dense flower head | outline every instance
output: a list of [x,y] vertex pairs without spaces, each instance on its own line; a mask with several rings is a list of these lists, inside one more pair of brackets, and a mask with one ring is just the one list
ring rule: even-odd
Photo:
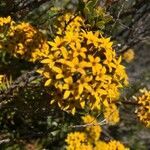
[[0,49],[2,49],[3,48],[1,44],[7,33],[10,27],[14,22],[12,20],[10,16],[6,17],[0,17]]
[[73,133],[69,133],[65,141],[66,141],[67,144],[66,149],[67,150],[129,150],[129,148],[125,147],[120,141],[112,140],[108,142],[103,141],[99,140],[94,143],[94,140],[93,143],[95,144],[93,144],[89,142],[88,143],[88,138],[86,138],[86,134],[85,136],[84,132],[75,132]]
[[108,150],[108,144],[106,142],[102,141],[100,141],[100,140],[96,142],[95,145],[94,150]]
[[[5,32],[5,36],[4,34],[3,39],[0,40],[0,49],[4,50],[8,52],[17,57],[18,57],[29,60],[29,61],[33,61],[33,62],[39,59],[45,55],[47,55],[49,51],[49,47],[46,39],[44,35],[38,30],[28,23],[23,22],[19,23],[13,22]],[[9,16],[8,21],[9,24],[11,18]],[[6,21],[3,23],[7,23]],[[1,27],[0,25],[0,29],[1,31]]]
[[95,142],[95,141],[99,140],[100,136],[102,130],[96,119],[95,117],[94,119],[94,117],[90,115],[85,115],[87,116],[82,117],[82,119],[85,125],[86,123],[87,125],[86,129],[85,127],[85,132],[87,133],[88,137],[91,142]]
[[72,13],[66,13],[66,14],[58,18],[58,23],[60,27],[58,29],[58,25],[56,26],[57,34],[61,36],[63,34],[64,34],[65,31],[67,31],[66,34],[66,36],[70,34],[71,38],[70,36],[70,39],[73,38],[74,34],[72,33],[76,33],[75,35],[79,34],[77,33],[80,32],[82,26],[83,28],[84,24],[84,20],[82,19],[83,18],[77,15],[73,15]]
[[97,141],[95,144],[94,150],[129,150],[129,148],[125,147],[120,141],[112,140],[108,142],[109,143],[102,141]]
[[138,105],[136,111],[137,115],[141,122],[142,122],[147,126],[145,127],[150,127],[150,91],[144,88],[145,89],[141,89],[140,91],[140,95],[134,98],[136,99]]
[[123,59],[128,63],[129,63],[135,58],[135,54],[133,49],[129,49],[123,53]]
[[117,106],[115,104],[112,104],[108,105],[108,107],[105,107],[104,113],[104,117],[106,120],[106,122],[109,122],[107,123],[112,125],[118,123],[120,119],[119,114],[119,112]]
[[[13,22],[10,16],[6,17],[0,17],[0,27],[2,27],[3,25],[3,27],[7,25],[9,25]],[[0,31],[1,31],[1,30],[0,29]]]
[[50,49],[49,55],[41,61],[44,65],[44,68],[38,71],[40,73],[44,76],[46,81],[44,86],[48,86],[55,90],[51,94],[53,98],[52,103],[57,103],[60,108],[65,111],[70,112],[73,114],[76,112],[76,109],[83,109],[88,107],[92,110],[96,109],[100,110],[102,105],[109,104],[116,101],[119,96],[119,88],[123,87],[127,82],[127,77],[124,66],[120,64],[121,62],[121,57],[117,57],[115,52],[112,47],[112,43],[109,38],[105,38],[98,32],[90,31],[85,28],[84,31],[82,27],[85,27],[84,20],[79,16],[74,16],[71,14],[67,14],[58,20],[61,20],[61,26],[58,30],[59,35],[55,37],[54,41],[49,41]]
[[69,133],[67,136],[66,140],[65,140],[67,145],[66,148],[68,150],[82,150],[80,149],[87,150],[128,150],[121,142],[114,140],[110,140],[112,141],[107,142],[100,140],[101,132],[102,130],[96,118],[90,115],[85,115],[87,116],[82,117],[82,119],[84,123],[84,127],[86,127],[81,131],[83,132],[77,132],[79,131]]
[[68,134],[68,135],[66,139],[67,140],[65,140],[68,145],[66,149],[69,150],[79,150],[83,149],[84,150],[89,150],[87,149],[92,150],[92,147],[89,145],[88,144],[86,138],[86,134],[81,132],[75,132],[73,133]]
[[124,148],[126,147],[121,143],[120,142],[115,140],[111,140],[108,144],[108,150],[129,150],[128,148]]

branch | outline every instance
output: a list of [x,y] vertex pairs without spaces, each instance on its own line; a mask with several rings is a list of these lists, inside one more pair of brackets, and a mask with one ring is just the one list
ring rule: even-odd
[[35,68],[34,70],[27,72],[22,75],[15,80],[9,88],[5,91],[3,92],[5,93],[0,94],[0,109],[8,103],[12,102],[14,97],[17,95],[15,93],[14,95],[15,91],[18,95],[19,91],[20,90],[25,87],[30,83],[36,79],[42,77],[39,75],[37,75],[36,70]]
[[6,139],[0,140],[0,145],[4,143],[9,143],[10,141],[10,139],[8,138]]
[[[26,0],[22,0],[15,2],[12,1],[14,0],[6,0],[6,7],[5,5],[4,9],[0,10],[0,14],[1,13],[5,16],[11,15],[13,14],[17,15],[16,14],[24,11],[28,11],[28,12],[34,9],[39,7],[41,5],[47,2],[50,2],[50,0],[29,0],[31,1]],[[25,15],[27,14],[26,12]]]

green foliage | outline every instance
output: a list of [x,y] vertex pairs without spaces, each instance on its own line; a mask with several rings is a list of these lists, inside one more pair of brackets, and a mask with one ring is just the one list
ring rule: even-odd
[[12,83],[12,79],[11,75],[9,79],[6,77],[5,76],[3,80],[5,80],[1,83],[0,84],[0,92],[4,91],[8,89],[9,89],[9,88]]
[[80,1],[79,6],[80,6],[79,9],[83,15],[84,15],[87,20],[87,24],[88,22],[91,26],[92,24],[93,29],[102,31],[103,30],[105,29],[106,24],[107,24],[112,20],[112,16],[107,13],[105,8],[99,7],[98,2],[99,4],[99,0],[88,0],[90,1],[83,3],[85,2]]

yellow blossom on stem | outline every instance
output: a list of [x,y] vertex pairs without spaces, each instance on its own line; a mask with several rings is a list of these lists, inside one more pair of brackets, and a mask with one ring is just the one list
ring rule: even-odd
[[95,34],[91,31],[87,32],[83,32],[83,36],[87,39],[87,45],[92,44],[94,44],[96,47],[98,44],[98,33],[97,35],[98,32],[95,33],[97,34]]
[[129,63],[135,58],[135,54],[133,49],[129,49],[123,53],[123,59],[128,63]]
[[85,89],[90,92],[92,92],[92,89],[90,84],[88,83],[92,80],[92,76],[90,77],[82,76],[77,82],[79,86],[78,87],[78,91],[79,95],[81,95],[84,89]]
[[120,119],[119,117],[119,113],[118,109],[115,104],[109,104],[109,105],[105,107],[104,116],[104,117],[108,123],[113,125],[114,124],[118,123]]
[[[108,106],[116,101],[119,97],[119,89],[123,87],[127,79],[125,68],[121,64],[121,58],[118,59],[115,52],[112,47],[112,43],[109,38],[105,38],[101,36],[99,31],[91,31],[87,28],[83,18],[69,13],[62,16],[58,19],[59,26],[57,30],[59,33],[54,39],[53,41],[49,41],[50,48],[48,55],[44,57],[42,62],[43,66],[41,74],[46,78],[45,86],[50,85],[46,88],[52,88],[56,91],[58,91],[51,94],[54,103],[57,103],[59,107],[67,112],[71,112],[74,114],[76,110],[81,109],[87,108],[91,110],[100,110],[104,106]],[[48,78],[43,74],[49,72],[50,77]]]
[[84,69],[85,65],[85,63],[83,62],[79,62],[79,60],[76,56],[75,58],[72,59],[74,60],[66,62],[66,66],[67,65],[70,67],[71,71],[71,72],[76,73],[74,72],[78,72],[84,75],[85,74],[86,74]]
[[150,128],[150,91],[145,88],[140,90],[140,95],[137,97],[135,97],[136,100],[138,105],[135,112],[136,112],[137,115],[140,121],[146,125],[146,127]]
[[67,145],[66,149],[69,150],[82,150],[80,149],[84,147],[82,146],[86,146],[87,141],[86,140],[86,134],[81,132],[76,132],[68,134],[67,139],[65,140],[67,144]]
[[[16,57],[17,57],[28,60],[33,62],[38,61],[49,53],[49,47],[45,36],[38,30],[34,27],[29,24],[30,23],[23,22],[19,23],[12,21],[10,17],[6,18],[3,19],[4,23],[8,23],[9,27],[5,32],[5,40],[0,40],[0,49],[7,52]],[[3,29],[4,28],[0,26],[0,32],[2,28]],[[2,20],[1,18],[0,20]],[[2,26],[2,23],[1,24]]]
[[109,148],[107,143],[103,141],[96,141],[95,144],[94,150],[110,150],[107,148]]
[[104,67],[102,67],[100,71],[98,73],[95,79],[95,80],[104,82],[108,82],[109,81],[110,82],[112,78],[110,77],[112,76],[107,75],[106,72],[106,68]]
[[109,50],[113,50],[112,49],[113,42],[110,42],[110,38],[105,38],[103,37],[99,39],[99,42],[102,44],[100,46],[105,49]]
[[114,140],[113,140],[109,142],[108,145],[108,150],[130,150],[123,145],[123,144],[118,141]]
[[99,139],[101,135],[102,129],[99,124],[96,118],[90,115],[86,115],[82,117],[82,119],[84,124],[80,126],[83,128],[82,131],[78,132],[79,131],[73,132],[68,134],[66,139],[65,141],[67,144],[66,149],[73,150],[81,150],[79,149],[88,150],[129,150],[129,148],[125,147],[120,141],[112,140],[106,142]]
[[65,84],[63,85],[63,89],[65,89],[64,96],[63,98],[66,99],[70,96],[71,92],[72,94],[73,92],[70,88],[70,86],[72,86],[73,81],[72,77],[69,77],[65,79],[64,78]]
[[67,32],[66,31],[65,40],[68,44],[69,42],[71,46],[71,44],[80,43],[80,40],[78,32],[75,32],[75,33],[71,31]]
[[73,45],[75,44],[71,44],[70,46],[74,52],[73,53],[73,57],[82,56],[80,57],[86,58],[86,54],[84,53],[88,50],[85,48],[80,46],[82,45],[80,43],[76,43],[76,46]]
[[108,50],[104,53],[106,57],[106,60],[102,63],[106,65],[107,65],[108,69],[109,67],[109,72],[112,72],[112,69],[115,68],[116,68],[116,66],[113,61],[113,56],[114,58],[113,53],[113,52],[109,50]]
[[86,131],[86,133],[90,142],[93,143],[94,143],[94,142],[99,140],[100,136],[102,130],[95,117],[89,115],[85,115],[87,116],[82,117],[83,122],[86,124],[87,124]]
[[98,57],[95,58],[91,55],[89,55],[88,58],[90,62],[89,61],[89,66],[92,67],[92,71],[93,75],[96,75],[96,73],[100,73],[99,72],[102,67],[102,65],[100,63],[100,58]]
[[53,51],[58,50],[62,47],[60,46],[64,46],[63,45],[64,40],[61,38],[57,36],[54,40],[54,42],[48,41],[50,42],[48,42],[50,46],[52,46],[51,50]]
[[7,18],[0,17],[0,26],[5,26],[3,25],[9,24],[13,21],[12,20],[10,16],[6,17]]

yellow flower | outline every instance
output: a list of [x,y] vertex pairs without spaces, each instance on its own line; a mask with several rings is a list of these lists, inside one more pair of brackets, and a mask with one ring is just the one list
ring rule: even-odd
[[[22,58],[32,62],[39,61],[44,66],[38,72],[44,77],[45,85],[48,88],[53,87],[55,92],[50,93],[53,103],[57,103],[61,109],[74,114],[76,110],[81,109],[87,108],[91,110],[95,109],[100,110],[104,106],[108,106],[111,104],[117,102],[115,101],[119,96],[119,89],[123,87],[127,82],[127,76],[125,71],[125,67],[121,65],[121,57],[117,58],[115,52],[112,47],[112,43],[109,38],[102,37],[99,31],[92,31],[86,26],[85,21],[80,15],[76,16],[71,13],[67,13],[59,17],[57,22],[55,26],[58,34],[53,40],[48,42],[46,36],[39,31],[30,24],[25,22],[17,23],[12,21],[10,17],[6,18],[0,18],[0,30],[2,30],[6,23],[9,25],[6,35],[5,40],[0,40],[0,46],[2,50],[6,51],[16,57]],[[100,9],[97,11],[101,11]]]
[[123,53],[123,59],[128,63],[129,63],[135,58],[135,54],[133,49],[129,49]]
[[90,144],[82,144],[80,148],[77,150],[93,150],[93,146]]
[[[6,20],[4,17],[4,22],[9,24],[9,28],[5,31],[6,40],[2,40],[0,44],[2,49],[8,52],[12,55],[16,57],[22,58],[27,60],[30,61],[34,62],[38,60],[39,61],[43,56],[48,55],[49,51],[48,52],[49,47],[45,36],[39,31],[28,23],[23,22],[19,23],[13,22],[9,16]],[[10,23],[8,22],[12,22]]]
[[[67,34],[68,33],[70,32],[71,34],[71,37],[74,37],[72,36],[73,34],[71,33],[76,33],[75,34],[79,32],[80,28],[83,24],[84,21],[83,20],[80,16],[75,16],[71,14],[73,13],[68,13],[64,14],[65,15],[59,17],[58,20],[59,29],[57,25],[56,27],[57,31],[57,34],[61,34],[60,35],[64,34],[65,30]],[[68,41],[70,41],[69,36],[68,37]]]
[[73,90],[71,90],[70,86],[72,86],[73,81],[72,77],[67,77],[69,78],[64,79],[65,83],[63,86],[63,89],[65,89],[64,96],[63,98],[66,99],[70,96],[71,92],[73,95]]
[[65,141],[67,144],[66,149],[69,150],[81,150],[82,146],[84,146],[85,145],[87,141],[86,140],[86,134],[81,132],[76,132],[72,133],[69,133],[67,136],[66,140]]
[[105,82],[109,82],[107,81],[111,82],[112,77],[106,74],[106,68],[104,67],[102,67],[98,73],[95,79],[95,80]]
[[137,104],[138,104],[137,108],[135,112],[136,112],[138,117],[140,121],[144,123],[146,126],[146,127],[150,128],[150,91],[148,91],[148,90],[144,88],[145,89],[141,89],[140,91],[140,95],[137,97],[136,98]]
[[94,143],[94,142],[99,140],[100,136],[102,130],[96,119],[96,118],[93,117],[89,115],[82,117],[83,122],[86,124],[87,124],[86,131],[87,136],[89,141],[92,143]]
[[118,100],[118,99],[120,95],[119,91],[118,90],[118,89],[120,85],[118,83],[118,85],[114,83],[109,83],[102,85],[106,92],[107,92],[107,96],[110,103],[111,102],[117,100]]
[[48,41],[50,42],[48,42],[50,46],[52,46],[51,50],[53,51],[58,50],[63,46],[64,40],[61,38],[57,36],[56,37],[54,40],[54,42]]
[[85,115],[87,116],[83,116],[82,119],[83,120],[85,129],[81,132],[77,132],[69,133],[66,138],[65,141],[67,144],[66,149],[69,150],[129,150],[129,148],[125,147],[120,141],[112,140],[106,143],[107,142],[99,140],[102,130],[95,117],[94,117],[90,115]]
[[50,54],[51,55],[46,56],[48,57],[44,59],[40,62],[42,63],[45,64],[49,64],[48,65],[51,69],[53,67],[55,63],[54,60],[55,60],[54,56]]
[[109,105],[105,107],[104,116],[104,117],[108,123],[113,125],[114,124],[118,123],[120,119],[119,116],[119,112],[115,104],[109,104]]
[[65,59],[68,57],[68,52],[66,48],[65,47],[61,47],[60,49],[62,54]]
[[19,44],[15,46],[17,47],[16,50],[17,48],[17,53],[21,55],[24,55],[25,51],[24,50],[23,51],[24,47],[22,43],[17,43]]
[[80,57],[86,58],[86,54],[84,53],[88,50],[85,48],[80,46],[82,45],[80,43],[76,43],[76,46],[73,45],[75,44],[71,44],[70,46],[74,52],[73,53],[73,57],[82,56]]
[[88,92],[92,92],[92,89],[90,84],[88,83],[92,80],[92,76],[90,77],[86,76],[88,77],[85,76],[83,76],[77,81],[78,85],[78,90],[79,96],[83,93],[84,89],[88,91]]
[[66,61],[66,66],[67,64],[70,68],[72,73],[77,73],[78,72],[82,74],[83,75],[85,75],[86,74],[84,68],[85,66],[86,68],[86,64],[83,62],[79,62],[79,61],[78,57],[75,57],[75,59],[74,57],[72,61]]
[[[116,67],[115,72],[114,76],[116,80],[118,77],[119,80],[124,80],[124,83],[127,84],[128,84],[128,80],[127,75],[125,72],[125,67],[124,66],[120,64],[122,59],[121,58],[120,56],[119,59],[113,59],[114,65],[115,63],[115,69]],[[117,76],[117,78],[115,77]]]
[[93,45],[97,47],[99,43],[98,42],[99,38],[98,40],[98,33],[100,32],[96,32],[95,34],[91,31],[87,32],[83,32],[83,36],[87,39],[87,45],[91,44],[95,44]]
[[114,58],[113,54],[114,56],[114,52],[113,52],[108,49],[108,51],[107,49],[105,53],[104,51],[105,57],[106,55],[106,60],[104,60],[103,64],[107,65],[108,69],[109,67],[109,72],[112,72],[112,68],[116,68],[116,66],[113,61],[113,56]]
[[100,46],[105,49],[109,51],[110,50],[112,50],[112,46],[113,42],[110,42],[110,38],[103,38],[103,37],[99,39],[99,42],[102,44]]
[[9,16],[6,18],[0,17],[0,26],[3,26],[7,24],[10,24],[12,21],[10,16]]
[[79,43],[80,41],[79,35],[78,32],[74,32],[71,31],[67,32],[66,33],[65,37],[64,37],[66,42],[72,44]]
[[92,67],[92,71],[93,75],[96,75],[98,72],[99,74],[99,72],[102,67],[102,65],[100,63],[100,58],[99,57],[95,57],[95,59],[92,55],[88,55],[88,58],[90,62],[89,61],[89,66]]
[[107,148],[109,148],[107,143],[103,141],[96,141],[95,144],[94,150],[110,150]]
[[[100,110],[104,106],[108,106],[112,103],[115,103],[119,96],[119,89],[125,85],[127,76],[124,68],[121,64],[121,58],[118,59],[115,52],[112,48],[112,43],[109,38],[105,38],[101,36],[99,31],[95,32],[88,30],[87,29],[83,19],[79,16],[75,16],[69,13],[62,16],[58,19],[59,27],[57,30],[59,34],[53,41],[49,42],[50,46],[49,52],[48,56],[50,55],[54,58],[50,58],[46,56],[42,62],[44,64],[43,69],[42,75],[46,78],[46,85],[52,86],[57,92],[55,92],[51,95],[54,104],[55,101],[61,109],[74,114],[76,110],[81,109],[87,108],[92,110],[95,109]],[[49,72],[50,77],[48,78],[43,74]]]

